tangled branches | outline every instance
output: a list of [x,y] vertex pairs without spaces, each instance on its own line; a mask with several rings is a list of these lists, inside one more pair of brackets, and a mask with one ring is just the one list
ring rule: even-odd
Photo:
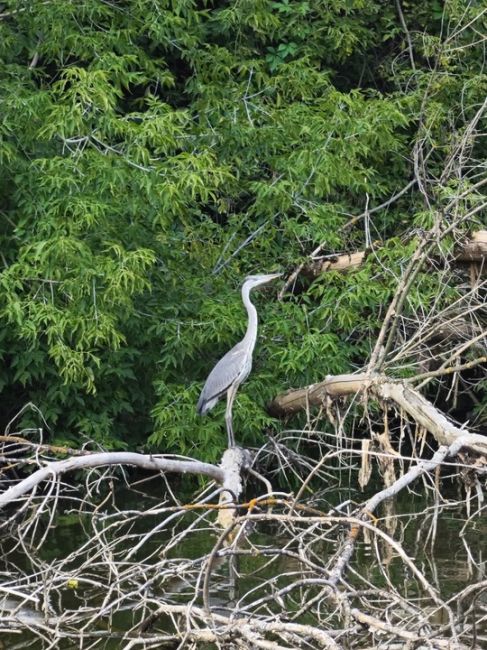
[[[229,506],[213,482],[192,499],[180,483],[168,483],[163,472],[144,473],[136,478],[111,465],[95,465],[95,453],[81,489],[60,481],[63,475],[50,472],[50,479],[27,495],[16,497],[3,512],[0,626],[12,647],[55,648],[125,648],[197,647],[274,648],[410,647],[447,648],[478,647],[485,635],[487,616],[482,600],[487,584],[482,575],[482,557],[476,530],[484,505],[465,518],[465,505],[475,503],[476,493],[460,499],[440,495],[461,468],[455,458],[459,445],[439,448],[430,460],[422,462],[396,454],[382,454],[390,463],[411,467],[387,487],[361,502],[342,480],[343,472],[357,476],[362,450],[350,439],[288,432],[261,447],[254,462],[269,474],[271,466],[293,474],[296,490],[293,494],[273,491]],[[16,439],[2,444],[3,481],[13,488],[23,483],[16,473],[21,463],[43,465],[53,456],[48,447]],[[432,554],[447,529],[444,521],[454,522],[454,534],[461,542],[455,548],[456,559]],[[412,487],[421,479],[433,497],[395,506],[391,498]],[[223,531],[217,523],[217,513],[230,507],[236,515]],[[458,572],[453,581],[442,576]],[[169,462],[157,456],[152,462]],[[247,486],[255,495],[256,484]]]

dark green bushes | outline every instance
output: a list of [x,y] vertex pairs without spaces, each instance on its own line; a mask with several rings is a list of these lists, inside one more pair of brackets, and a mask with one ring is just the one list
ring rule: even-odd
[[[160,449],[214,455],[224,440],[221,418],[196,419],[194,406],[201,383],[214,362],[243,333],[244,317],[237,289],[248,272],[292,269],[322,240],[325,252],[355,251],[369,244],[362,221],[345,229],[352,216],[380,203],[405,186],[414,175],[414,147],[420,140],[430,147],[430,173],[440,179],[427,205],[418,186],[376,215],[370,224],[372,238],[394,241],[380,271],[370,263],[352,276],[329,275],[281,303],[258,296],[262,326],[253,375],[239,397],[235,417],[240,439],[257,440],[271,420],[263,405],[280,388],[312,381],[365,363],[401,266],[413,246],[402,238],[412,227],[427,227],[436,211],[457,188],[455,172],[441,176],[463,128],[486,96],[482,46],[475,41],[477,7],[449,1],[443,14],[438,2],[402,2],[407,35],[393,3],[356,0],[277,2],[260,0],[214,3],[81,0],[34,3],[4,1],[0,19],[0,235],[3,269],[0,276],[1,370],[5,423],[27,400],[37,404],[58,438],[78,439],[83,435],[107,445],[133,445],[149,441]],[[426,309],[435,291],[435,279],[420,285],[415,300]],[[486,145],[481,143],[468,153],[474,162],[464,172],[475,179]]]

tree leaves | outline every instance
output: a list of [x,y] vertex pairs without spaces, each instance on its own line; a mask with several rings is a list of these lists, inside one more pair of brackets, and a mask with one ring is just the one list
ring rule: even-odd
[[[201,384],[214,363],[243,334],[245,318],[238,291],[246,273],[293,268],[322,241],[325,255],[362,249],[370,243],[362,221],[347,227],[353,217],[405,187],[415,171],[411,153],[419,137],[434,147],[430,163],[439,174],[455,142],[455,116],[472,114],[485,92],[481,50],[470,27],[473,7],[465,17],[455,1],[445,9],[458,24],[455,38],[443,37],[437,1],[404,3],[403,12],[413,34],[417,68],[412,71],[404,33],[393,3],[336,0],[332,2],[251,0],[228,4],[196,4],[191,1],[101,3],[97,1],[22,3],[6,0],[0,20],[0,232],[3,267],[0,277],[1,352],[6,363],[0,377],[6,400],[17,410],[27,401],[37,402],[61,437],[84,433],[110,444],[124,444],[135,435],[167,450],[205,444],[210,455],[223,443],[221,416],[197,419],[193,409]],[[278,386],[310,382],[328,372],[343,372],[366,357],[383,306],[389,300],[397,277],[390,270],[409,256],[412,248],[402,236],[413,226],[427,228],[434,217],[416,188],[391,207],[374,214],[371,237],[394,242],[381,249],[382,272],[367,265],[352,276],[330,274],[277,304],[272,293],[256,294],[261,323],[254,372],[237,399],[237,438],[256,439],[271,422],[262,398]],[[430,277],[411,298],[415,305],[428,305],[435,288]],[[458,191],[453,181],[436,191],[443,205]],[[438,71],[430,62],[441,51]]]

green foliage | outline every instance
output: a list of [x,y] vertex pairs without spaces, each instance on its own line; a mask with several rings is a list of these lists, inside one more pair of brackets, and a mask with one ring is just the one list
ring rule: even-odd
[[[235,3],[131,0],[114,3],[91,0],[36,2],[5,0],[0,18],[0,236],[3,268],[0,277],[1,354],[4,363],[0,375],[6,422],[28,400],[40,407],[52,429],[63,439],[85,436],[108,445],[133,446],[148,439],[156,448],[214,456],[224,442],[222,413],[200,420],[193,411],[198,392],[213,363],[242,335],[245,317],[237,290],[247,272],[291,269],[322,240],[328,253],[359,249],[367,243],[361,222],[346,230],[350,217],[364,210],[366,194],[374,206],[407,184],[412,174],[411,152],[417,137],[427,138],[436,148],[432,163],[440,172],[458,136],[458,115],[471,116],[485,95],[487,80],[481,64],[483,55],[472,28],[466,27],[450,43],[441,30],[444,23],[471,20],[475,5],[448,1],[444,16],[438,0],[401,2],[414,42],[417,69],[412,70],[405,36],[394,3],[358,0],[241,0]],[[263,407],[278,389],[321,379],[324,374],[345,371],[364,363],[397,279],[386,267],[407,260],[412,247],[399,238],[411,227],[429,228],[433,217],[416,190],[374,218],[375,237],[394,242],[382,250],[383,272],[369,263],[352,275],[330,274],[281,304],[258,296],[262,325],[253,375],[237,399],[235,417],[239,440],[255,441],[272,422]],[[436,289],[431,279],[420,286],[414,302],[428,304]],[[446,204],[450,195],[443,190],[438,200]],[[421,104],[427,88],[430,100]]]

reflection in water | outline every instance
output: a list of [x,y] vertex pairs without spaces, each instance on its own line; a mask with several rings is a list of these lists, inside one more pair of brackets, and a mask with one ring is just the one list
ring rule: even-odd
[[[2,547],[4,565],[2,584],[6,590],[15,588],[22,596],[17,598],[5,592],[0,608],[4,623],[16,629],[15,634],[3,633],[2,642],[9,648],[80,648],[79,629],[86,629],[86,640],[81,648],[106,649],[141,647],[133,640],[150,634],[177,641],[177,628],[186,629],[188,614],[183,609],[189,602],[195,607],[192,623],[198,630],[205,619],[204,581],[209,585],[208,602],[214,618],[252,616],[256,621],[278,618],[289,626],[313,626],[330,633],[337,643],[351,642],[354,647],[380,647],[389,637],[379,637],[362,621],[360,626],[352,619],[356,609],[393,627],[405,622],[410,633],[451,638],[451,611],[458,617],[455,632],[472,639],[472,621],[478,622],[475,632],[478,641],[487,633],[485,621],[486,591],[474,591],[458,600],[457,594],[470,585],[485,580],[484,540],[487,534],[486,520],[476,516],[467,521],[464,505],[444,496],[441,505],[410,492],[383,504],[377,519],[359,537],[349,570],[336,591],[327,584],[328,571],[351,530],[346,515],[363,496],[338,489],[312,492],[312,502],[299,511],[290,507],[291,501],[273,505],[271,515],[266,505],[252,510],[253,524],[237,543],[221,543],[210,564],[208,560],[222,532],[214,525],[215,511],[206,507],[189,509],[175,505],[169,495],[161,498],[156,481],[152,488],[136,494],[127,489],[116,488],[110,501],[100,489],[99,501],[105,503],[104,509],[73,500],[63,502],[43,545],[35,549],[36,536],[46,533],[47,520],[38,524],[27,553],[25,540],[5,537]],[[429,596],[399,552],[401,547],[438,594],[437,602]],[[56,644],[50,647],[44,632],[53,626],[62,631]],[[179,497],[183,503],[197,503],[195,496]],[[319,640],[310,638],[309,647],[321,647]],[[32,596],[30,601],[23,600],[22,593]],[[330,522],[320,512],[335,517]],[[388,536],[402,546],[390,544]]]

